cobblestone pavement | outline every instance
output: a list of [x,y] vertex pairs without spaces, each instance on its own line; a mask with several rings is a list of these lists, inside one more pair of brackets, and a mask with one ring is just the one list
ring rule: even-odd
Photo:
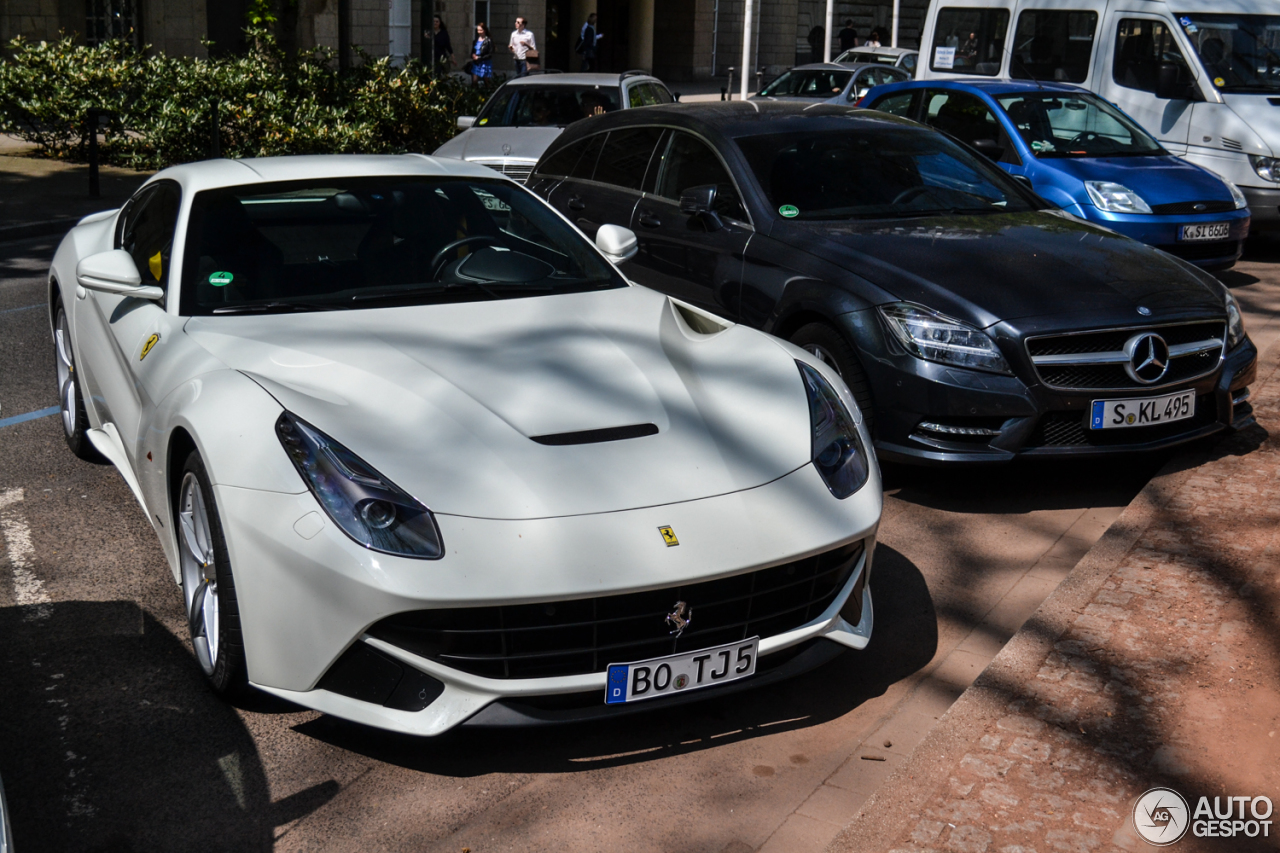
[[[1280,349],[1272,347],[1254,385],[1255,426],[1229,437],[1197,458],[1184,458],[1158,476],[961,699],[894,778],[872,798],[831,847],[831,851],[953,851],[957,853],[1080,853],[1147,850],[1131,821],[1133,801],[1153,786],[1168,786],[1185,796],[1194,815],[1201,796],[1227,810],[1215,797],[1264,795],[1280,801],[1280,519]],[[1272,815],[1269,837],[1219,839],[1186,835],[1171,850],[1280,850],[1280,815]]]

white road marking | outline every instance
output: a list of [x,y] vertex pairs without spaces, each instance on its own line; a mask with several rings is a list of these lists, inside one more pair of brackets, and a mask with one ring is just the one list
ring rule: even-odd
[[28,526],[21,505],[24,498],[24,491],[21,487],[0,492],[0,527],[6,543],[7,557],[11,568],[15,603],[20,606],[36,606],[28,618],[46,618],[49,614],[49,608],[41,606],[50,604],[51,598],[44,589],[44,583],[33,572],[34,551]]

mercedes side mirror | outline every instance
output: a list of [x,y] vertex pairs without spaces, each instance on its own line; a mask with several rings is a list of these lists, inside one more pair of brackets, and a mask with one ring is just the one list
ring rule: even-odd
[[459,116],[456,121],[457,127],[462,130],[467,130],[474,126],[476,120],[476,116]]
[[716,231],[724,226],[714,209],[717,193],[717,185],[701,185],[685,189],[681,194],[679,204],[680,212],[691,217],[691,222],[695,221],[700,222],[707,231]]
[[140,274],[132,256],[122,248],[87,256],[78,263],[76,272],[78,285],[89,290],[158,301],[164,297],[164,289],[154,285],[142,285]]
[[635,256],[638,250],[638,241],[634,232],[627,228],[618,225],[607,224],[599,226],[595,240],[597,248],[614,264],[620,264]]

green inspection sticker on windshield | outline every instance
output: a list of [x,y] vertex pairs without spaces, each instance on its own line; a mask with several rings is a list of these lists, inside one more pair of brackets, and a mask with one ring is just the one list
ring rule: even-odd
[[210,273],[207,280],[209,284],[218,287],[225,286],[233,282],[234,277],[233,273],[222,271]]
[[799,215],[798,207],[791,205],[783,205],[778,210],[780,215],[787,218],[793,218]]

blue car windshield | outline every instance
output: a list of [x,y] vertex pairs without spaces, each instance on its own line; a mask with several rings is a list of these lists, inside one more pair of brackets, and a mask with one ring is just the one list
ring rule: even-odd
[[1036,91],[998,96],[994,98],[1009,116],[1027,145],[1037,158],[1074,158],[1160,155],[1166,153],[1155,139],[1121,112],[1093,94]]
[[781,217],[805,220],[890,219],[950,214],[990,214],[1038,210],[1033,197],[1000,169],[979,155],[974,155],[940,133],[909,127],[889,127],[872,129],[808,131],[745,137],[736,140],[759,184]]
[[1179,22],[1196,52],[1210,79],[1219,91],[1230,93],[1280,93],[1280,15],[1236,14],[1206,14],[1191,13],[1179,15]]

